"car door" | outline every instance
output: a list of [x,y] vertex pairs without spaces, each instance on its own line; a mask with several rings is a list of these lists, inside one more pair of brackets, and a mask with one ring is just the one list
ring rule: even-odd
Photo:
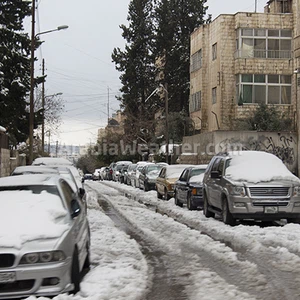
[[187,192],[187,187],[188,189],[187,183],[187,179],[188,181],[190,171],[189,169],[185,169],[182,173],[181,175],[176,183],[176,190],[177,196],[180,201],[186,202]]
[[158,192],[162,195],[163,195],[164,191],[164,184],[166,173],[166,169],[167,168],[163,167],[160,172],[156,180],[156,187]]
[[210,204],[216,207],[218,207],[217,202],[218,204],[218,196],[219,192],[217,191],[218,187],[220,184],[220,178],[213,178],[211,174],[213,173],[211,172],[217,172],[218,170],[219,165],[222,159],[220,158],[216,158],[214,162],[210,171],[209,180],[208,179],[207,189],[208,199]]
[[84,261],[86,253],[86,246],[89,239],[88,224],[85,210],[78,198],[74,194],[72,189],[66,181],[62,180],[60,182],[61,189],[67,205],[67,209],[68,209],[71,216],[72,212],[72,202],[77,201],[80,208],[80,212],[77,216],[72,218],[71,222],[72,226],[72,231],[74,238],[74,242],[77,246],[78,250],[80,264],[82,265]]

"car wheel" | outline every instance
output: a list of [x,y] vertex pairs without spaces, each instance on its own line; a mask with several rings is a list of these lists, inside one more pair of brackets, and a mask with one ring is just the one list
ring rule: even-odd
[[174,196],[175,200],[175,205],[181,207],[183,207],[183,203],[180,202],[178,198],[176,191]]
[[73,283],[74,287],[72,293],[75,294],[80,291],[80,281],[81,277],[80,273],[79,264],[78,251],[79,250],[75,249],[73,255],[71,269],[71,282]]
[[188,210],[196,210],[197,208],[197,206],[194,206],[191,201],[191,196],[192,195],[188,194],[187,199],[187,206]]
[[203,212],[204,216],[208,217],[206,218],[214,217],[215,215],[214,213],[209,210],[209,206],[208,201],[206,194],[207,193],[203,193],[203,202],[204,200],[203,208]]
[[157,191],[157,197],[158,199],[162,199],[162,195]]
[[222,219],[224,223],[232,226],[236,224],[235,220],[229,210],[228,201],[225,197],[222,202]]
[[144,182],[144,190],[145,192],[149,191],[149,188],[148,183]]
[[169,194],[168,193],[166,188],[164,191],[164,200],[169,200],[170,198]]

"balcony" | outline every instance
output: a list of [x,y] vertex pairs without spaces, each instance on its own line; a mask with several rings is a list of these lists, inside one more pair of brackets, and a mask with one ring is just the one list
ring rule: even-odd
[[268,59],[292,59],[293,57],[293,51],[289,50],[257,50],[251,49],[247,50],[241,49],[236,51],[234,55],[235,59],[242,58],[249,58]]

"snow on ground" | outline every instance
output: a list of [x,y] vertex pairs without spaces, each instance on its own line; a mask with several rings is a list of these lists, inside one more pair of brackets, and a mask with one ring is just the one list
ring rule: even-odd
[[[123,184],[105,181],[106,182],[89,182],[85,184],[99,193],[153,245],[159,247],[171,256],[178,265],[177,274],[180,278],[188,278],[188,283],[185,287],[190,300],[242,300],[257,299],[247,293],[239,290],[238,286],[231,284],[226,280],[202,263],[197,253],[212,258],[215,263],[220,265],[225,264],[229,265],[233,270],[237,270],[239,279],[258,293],[266,288],[270,289],[267,278],[260,273],[256,264],[246,260],[239,260],[235,251],[225,243],[230,243],[254,256],[267,255],[274,257],[272,268],[284,271],[289,271],[295,275],[295,281],[299,280],[298,271],[300,264],[300,258],[295,254],[300,252],[300,226],[296,224],[289,224],[282,226],[273,226],[262,228],[257,225],[240,225],[232,227],[212,218],[206,218],[201,211],[188,211],[185,207],[181,208],[174,205],[174,198],[168,201],[158,200],[155,191],[145,192]],[[70,295],[58,295],[54,300],[77,299],[87,298],[94,300],[143,300],[151,277],[146,260],[142,254],[138,244],[125,233],[116,227],[111,219],[105,215],[97,202],[97,193],[89,190],[87,199],[88,205],[88,214],[91,230],[91,269],[85,276],[81,284],[81,292],[74,296]],[[172,219],[145,207],[155,206],[159,211],[167,213]],[[187,246],[194,250],[194,257],[191,251],[185,251]],[[192,230],[184,224],[197,229]]]
[[[173,218],[181,222],[206,233],[217,239],[233,244],[237,248],[241,249],[250,253],[253,257],[263,255],[273,257],[272,266],[276,270],[288,271],[295,274],[295,280],[299,282],[299,268],[294,266],[300,266],[300,257],[296,254],[300,252],[300,226],[297,224],[287,224],[283,226],[272,226],[263,228],[257,225],[240,225],[232,227],[212,218],[206,218],[201,211],[189,211],[185,208],[176,207],[173,199],[166,201],[158,200],[155,191],[151,191],[146,193],[140,190],[113,182],[105,182],[105,185],[113,188],[117,188],[125,194],[130,194],[134,200],[139,200],[150,205],[155,205],[160,211],[165,212]],[[143,210],[132,211],[126,203],[130,200],[125,197],[112,197],[113,190],[93,182],[93,188],[98,187],[102,194],[106,194],[115,208],[119,208],[119,212],[129,219],[137,222],[137,227],[139,227],[143,219],[145,227],[142,227],[147,235],[152,237],[156,241],[160,239],[163,245],[166,235],[172,234],[172,239],[179,243],[181,239],[187,239],[183,231],[182,234],[174,234],[172,227],[174,227],[174,231],[178,233],[178,230],[176,222],[169,221],[170,232],[162,232],[161,236],[157,236],[157,232],[154,228],[159,228],[160,218],[158,213],[156,218],[152,214],[148,214]],[[230,249],[222,246],[202,236],[199,247],[203,246],[203,250],[213,252],[217,259],[226,261],[231,260],[233,264],[238,263],[235,256],[236,252],[230,252]],[[194,295],[199,295],[204,292],[203,287],[199,282],[203,280],[212,284],[212,291],[216,290],[216,285],[212,283],[216,281],[218,276],[213,276],[208,272],[200,271],[193,275],[195,278],[193,289]],[[228,283],[223,283],[223,287],[220,279],[217,286],[221,287],[223,299],[250,299],[246,297],[244,298],[235,290],[230,290]],[[256,272],[255,267],[250,264],[244,267],[247,269],[248,274],[244,274],[251,281],[255,281]],[[266,284],[265,279],[260,276],[257,279],[258,288]],[[199,234],[190,241],[193,246],[200,238]],[[221,299],[215,294],[213,298],[210,293],[210,299]],[[224,298],[224,291],[229,289],[228,296]],[[153,230],[149,225],[154,221]],[[232,296],[237,292],[237,297]],[[210,286],[206,284],[205,289]],[[188,238],[191,238],[192,233]]]

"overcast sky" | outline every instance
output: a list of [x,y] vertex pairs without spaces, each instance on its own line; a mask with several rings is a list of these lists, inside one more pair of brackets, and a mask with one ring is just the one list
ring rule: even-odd
[[[38,61],[35,70],[35,75],[41,75],[41,60],[45,59],[47,79],[45,86],[46,95],[52,95],[58,93],[63,93],[62,97],[64,101],[65,107],[62,117],[63,122],[60,128],[60,135],[51,135],[51,143],[58,141],[63,145],[82,145],[96,142],[98,129],[107,125],[108,105],[109,101],[109,116],[119,109],[119,103],[115,98],[121,86],[119,79],[120,73],[116,71],[114,65],[111,61],[111,53],[115,47],[124,48],[124,40],[121,35],[120,24],[127,24],[127,17],[129,0],[114,0],[108,1],[100,0],[87,0],[83,1],[73,0],[38,0],[38,7],[36,19],[36,33],[53,29],[61,25],[69,25],[68,29],[39,36],[44,42],[36,54]],[[255,5],[255,0],[208,0],[209,12],[214,18],[223,13],[235,13],[239,11],[254,11]],[[262,12],[267,0],[257,0],[257,11]],[[30,19],[25,24],[25,29],[30,32]],[[48,137],[44,140],[48,143]]]

